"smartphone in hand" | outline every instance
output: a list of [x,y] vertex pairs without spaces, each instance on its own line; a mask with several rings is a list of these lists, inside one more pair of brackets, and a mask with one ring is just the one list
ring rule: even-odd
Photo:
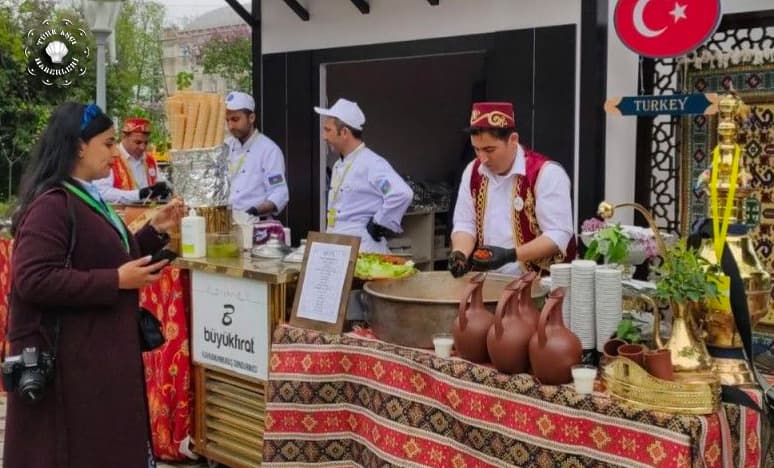
[[[161,249],[153,255],[149,264],[153,264],[163,260],[168,260],[170,263],[178,257],[177,253],[171,250],[167,249]],[[153,271],[153,275],[157,273],[162,270]]]

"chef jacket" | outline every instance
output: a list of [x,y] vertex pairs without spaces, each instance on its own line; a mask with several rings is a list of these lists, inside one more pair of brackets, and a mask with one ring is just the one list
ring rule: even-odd
[[[563,254],[574,233],[570,192],[571,186],[569,178],[563,168],[558,163],[548,162],[542,166],[535,184],[535,214],[542,234],[551,239]],[[514,248],[515,244],[513,236],[512,213],[514,209],[513,190],[514,178],[518,175],[524,176],[526,172],[526,162],[524,149],[519,144],[514,163],[508,173],[504,175],[493,174],[484,164],[479,166],[479,172],[489,178],[486,209],[484,215],[483,231],[484,235],[483,244],[509,248]],[[470,180],[475,160],[468,164],[463,173],[454,212],[454,225],[453,232],[465,232],[476,238],[476,220],[475,205],[471,195]],[[508,274],[518,274],[525,270],[518,261],[501,267],[498,272]]]
[[289,200],[289,193],[285,173],[285,166],[283,154],[279,148],[269,137],[255,130],[243,145],[237,138],[230,137],[225,140],[229,150],[229,169],[231,176],[231,183],[229,199],[232,210],[245,211],[266,201],[271,201],[276,207],[274,214],[279,213],[287,204]]
[[[125,161],[126,165],[132,172],[132,176],[138,187],[137,189],[127,190],[121,189],[114,187],[114,175],[112,169],[108,177],[94,181],[94,185],[98,188],[104,200],[109,203],[136,203],[141,201],[139,195],[139,190],[148,186],[148,180],[147,169],[145,163],[145,155],[139,158],[136,158],[129,154],[122,143],[118,143],[119,156]],[[162,171],[158,171],[156,175],[156,182],[167,181]]]
[[327,226],[327,232],[359,236],[361,239],[360,252],[389,253],[386,240],[374,241],[366,230],[367,222],[373,217],[374,222],[396,233],[402,232],[401,223],[402,218],[413,198],[413,192],[403,179],[398,175],[386,160],[362,144],[358,148],[336,162],[333,167],[331,177],[331,185],[328,195],[328,213],[333,212],[334,221],[333,226]]

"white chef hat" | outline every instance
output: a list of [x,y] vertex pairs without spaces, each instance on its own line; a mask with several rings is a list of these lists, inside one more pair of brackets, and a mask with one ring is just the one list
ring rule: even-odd
[[315,112],[323,116],[333,117],[337,118],[347,125],[357,130],[362,130],[362,127],[366,120],[364,114],[357,103],[341,98],[336,101],[334,105],[328,109],[320,107],[314,107]]
[[235,111],[238,110],[247,110],[254,113],[255,107],[255,101],[251,95],[237,91],[232,91],[227,96],[225,102],[227,110]]

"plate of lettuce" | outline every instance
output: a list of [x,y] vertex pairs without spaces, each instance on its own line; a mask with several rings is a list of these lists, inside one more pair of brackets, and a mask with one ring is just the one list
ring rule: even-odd
[[355,277],[363,280],[384,279],[395,279],[407,277],[412,275],[417,271],[414,267],[414,262],[408,259],[392,255],[371,253],[361,253],[358,257],[355,270]]

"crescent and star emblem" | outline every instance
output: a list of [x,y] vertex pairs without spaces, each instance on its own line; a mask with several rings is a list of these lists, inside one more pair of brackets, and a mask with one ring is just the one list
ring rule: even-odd
[[[645,37],[652,38],[657,37],[667,30],[667,26],[657,30],[652,29],[645,24],[643,16],[645,8],[651,0],[638,0],[633,11],[633,23],[636,30],[639,34]],[[677,23],[681,19],[687,19],[685,12],[688,5],[682,5],[675,1],[674,8],[669,13],[674,19],[673,23]]]

